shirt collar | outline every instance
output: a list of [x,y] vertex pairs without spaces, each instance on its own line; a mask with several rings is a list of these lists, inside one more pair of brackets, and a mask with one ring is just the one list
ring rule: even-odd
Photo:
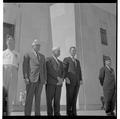
[[33,52],[35,56],[37,56],[36,52],[33,48],[32,52]]
[[53,58],[58,62],[58,60],[53,54]]
[[15,50],[6,49],[8,50],[6,51],[11,51],[11,52]]
[[106,66],[110,71],[111,69],[107,64]]
[[71,56],[70,56],[73,61],[77,60],[76,59],[74,56],[74,58]]
[[53,54],[53,58],[57,60],[57,59]]
[[5,49],[8,51],[12,53],[15,53],[15,50]]

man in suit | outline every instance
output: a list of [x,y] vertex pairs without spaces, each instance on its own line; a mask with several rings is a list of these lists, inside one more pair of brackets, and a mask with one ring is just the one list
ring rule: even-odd
[[33,100],[34,95],[35,97],[35,115],[40,115],[40,108],[41,94],[43,86],[43,83],[44,85],[47,78],[46,75],[46,69],[45,56],[43,55],[39,52],[40,48],[40,44],[38,40],[34,40],[32,44],[32,48],[34,48],[30,52],[25,54],[23,62],[23,74],[26,85],[26,93],[25,110],[25,115],[27,115],[27,116],[31,115],[32,106]]
[[82,76],[80,64],[79,59],[78,61],[75,57],[76,53],[76,47],[72,46],[71,48],[70,46],[70,55],[71,55],[70,57],[66,57],[63,61],[65,73],[66,87],[66,100],[67,98],[66,102],[67,106],[66,110],[67,108],[66,112],[68,116],[75,116],[77,115],[76,106],[77,98],[79,90],[80,84],[82,84]]
[[13,36],[9,35],[8,36],[6,41],[7,47],[7,49],[3,51],[3,86],[7,92],[8,96],[7,100],[8,108],[8,115],[11,115],[11,113],[13,110],[13,106],[16,102],[17,88],[18,75],[19,63],[19,54],[16,50],[15,52],[15,40]]
[[[46,62],[47,72],[47,79],[46,90],[47,106],[47,112],[48,116],[53,116],[53,112],[55,116],[60,116],[60,104],[61,90],[63,81],[63,77],[64,73],[63,70],[63,66],[62,62],[57,58],[60,56],[60,48],[58,47],[54,47],[52,50],[53,56],[47,58]],[[53,107],[52,103],[54,99],[54,105]]]
[[103,92],[105,101],[105,111],[108,116],[112,116],[114,115],[114,111],[113,113],[115,106],[115,75],[114,70],[111,66],[111,60],[108,56],[105,61],[105,66],[100,69],[99,76],[100,83],[103,88]]

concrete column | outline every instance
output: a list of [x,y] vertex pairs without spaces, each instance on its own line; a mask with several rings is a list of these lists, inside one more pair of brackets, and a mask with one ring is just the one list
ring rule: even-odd
[[86,110],[86,89],[85,85],[86,83],[86,79],[84,77],[84,67],[85,69],[84,65],[85,61],[84,63],[84,59],[83,46],[84,48],[83,43],[83,38],[82,33],[83,35],[82,26],[81,15],[80,11],[81,13],[80,7],[80,3],[74,4],[75,8],[74,6],[75,12],[75,24],[76,38],[77,55],[77,59],[78,58],[80,62],[81,68],[82,73],[83,85],[80,86],[79,95],[79,100],[80,110]]
[[[58,3],[56,4],[55,4],[50,7],[51,19],[52,34],[53,46],[60,46],[61,48],[61,54],[59,58],[61,59],[59,60],[63,60],[64,58],[69,56],[69,50],[70,46],[76,46],[76,42],[75,19],[74,8],[74,4],[72,3]],[[61,105],[66,105],[66,91],[65,82],[62,88],[61,101]],[[79,98],[78,96],[77,104],[77,108],[79,108]]]

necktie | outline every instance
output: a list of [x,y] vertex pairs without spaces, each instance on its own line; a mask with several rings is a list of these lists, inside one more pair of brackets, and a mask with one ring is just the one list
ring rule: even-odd
[[112,73],[112,69],[109,65],[108,68],[110,72],[111,73]]
[[40,61],[39,55],[38,52],[36,52],[38,61]]
[[76,61],[73,57],[74,66],[76,67]]
[[57,65],[59,68],[59,62],[57,58],[56,59]]
[[111,73],[112,73],[112,69],[113,68],[109,67]]

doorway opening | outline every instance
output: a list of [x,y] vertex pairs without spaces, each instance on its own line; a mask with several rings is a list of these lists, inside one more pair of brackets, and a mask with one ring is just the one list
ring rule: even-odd
[[9,36],[7,35],[12,35],[14,38],[15,30],[15,25],[13,24],[7,23],[3,23],[3,50],[7,49],[6,40],[6,38]]

